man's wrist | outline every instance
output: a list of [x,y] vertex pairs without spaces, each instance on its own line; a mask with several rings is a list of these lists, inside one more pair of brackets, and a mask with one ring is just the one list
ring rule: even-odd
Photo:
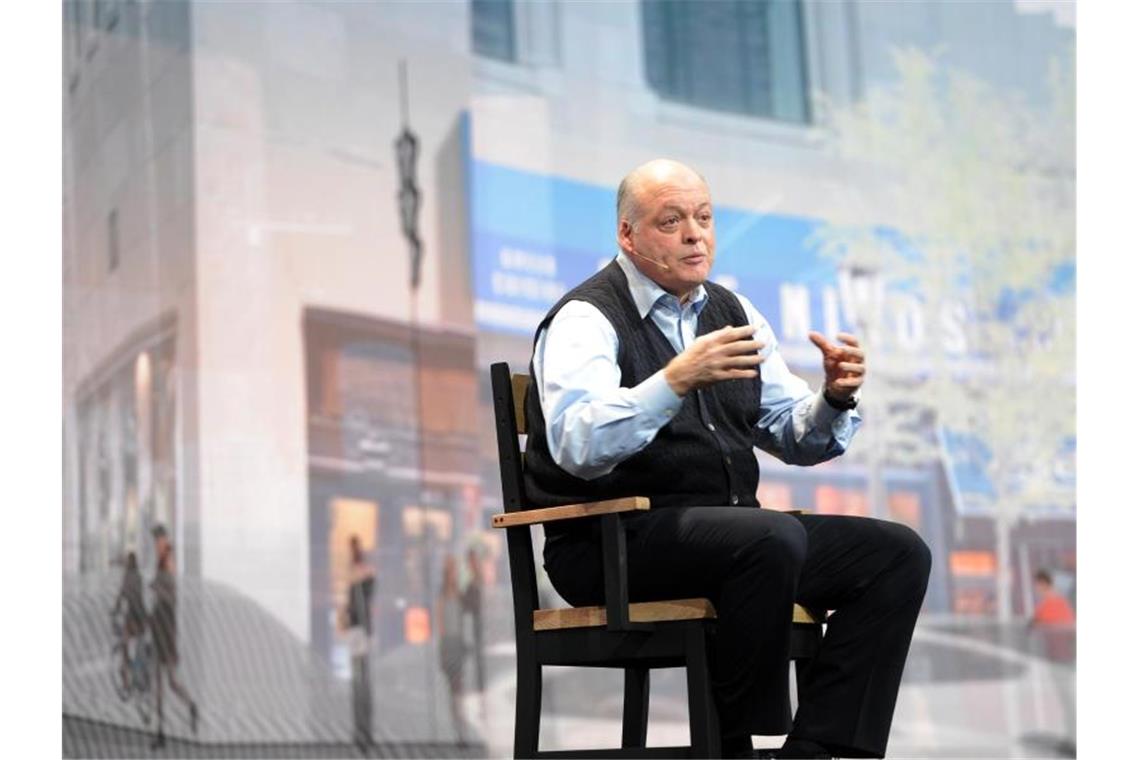
[[685,397],[691,388],[677,377],[677,373],[675,368],[671,366],[672,362],[664,368],[663,375],[666,382],[672,391],[679,397]]

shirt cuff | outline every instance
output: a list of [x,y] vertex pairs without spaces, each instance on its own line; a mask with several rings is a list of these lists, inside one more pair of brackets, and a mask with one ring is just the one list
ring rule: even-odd
[[659,417],[664,421],[669,420],[680,411],[683,399],[676,394],[669,385],[664,376],[664,370],[660,370],[631,390],[637,406],[647,414]]
[[829,430],[836,419],[847,413],[847,410],[837,410],[823,398],[823,388],[814,396],[812,408],[808,416],[809,424],[809,429],[820,430]]

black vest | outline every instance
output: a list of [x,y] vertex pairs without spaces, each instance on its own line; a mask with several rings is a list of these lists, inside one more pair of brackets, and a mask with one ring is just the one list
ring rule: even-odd
[[[650,444],[605,475],[590,481],[573,476],[557,465],[551,456],[532,362],[530,386],[525,400],[528,425],[524,478],[527,502],[534,508],[637,495],[649,497],[652,507],[719,505],[757,506],[758,469],[751,436],[760,414],[760,379],[726,381],[685,395],[679,412],[661,429]],[[629,290],[626,275],[615,261],[565,295],[546,315],[537,329],[536,338],[568,300],[581,300],[596,306],[614,327],[619,343],[617,358],[623,387],[635,387],[666,365],[677,353],[648,315],[642,320]],[[707,281],[708,300],[698,318],[698,337],[728,325],[739,326],[749,324],[743,308],[733,292]],[[548,537],[564,534],[576,528],[557,523],[546,525]]]

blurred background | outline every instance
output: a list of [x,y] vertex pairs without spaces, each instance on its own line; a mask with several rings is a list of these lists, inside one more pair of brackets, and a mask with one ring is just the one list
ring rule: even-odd
[[[896,520],[917,529],[934,551],[934,568],[899,699],[889,752],[903,756],[1051,757],[1075,755],[1075,170],[1074,3],[1018,0],[879,2],[849,0],[302,2],[86,0],[63,2],[63,699],[65,756],[147,754],[157,725],[153,681],[129,675],[149,650],[125,638],[113,612],[133,551],[149,611],[161,546],[151,531],[165,527],[177,590],[177,677],[200,711],[195,732],[185,702],[165,692],[166,752],[290,756],[509,756],[513,729],[513,618],[503,536],[488,527],[501,506],[487,366],[502,359],[525,372],[536,323],[562,294],[615,256],[614,190],[624,173],[651,157],[670,156],[698,168],[711,185],[719,242],[714,279],[747,295],[771,322],[790,366],[816,386],[822,373],[807,331],[853,331],[865,339],[872,369],[861,403],[866,423],[846,457],[811,469],[786,466],[759,451],[762,505]],[[547,669],[542,749],[620,742],[621,674]],[[649,743],[687,742],[683,677],[655,673]],[[353,650],[343,612],[354,603],[354,535],[375,578],[364,605],[371,627],[366,654]],[[438,654],[445,635],[465,642],[459,668]],[[461,628],[440,632],[441,614],[459,598]],[[547,583],[547,605],[564,605]]]

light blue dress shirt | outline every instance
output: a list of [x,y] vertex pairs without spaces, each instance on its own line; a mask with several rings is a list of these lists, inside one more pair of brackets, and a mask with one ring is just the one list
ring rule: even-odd
[[[565,304],[537,339],[533,362],[550,450],[556,463],[572,475],[590,480],[611,472],[622,461],[646,447],[666,423],[680,410],[682,399],[667,385],[663,368],[633,388],[620,387],[621,372],[617,363],[618,337],[612,325],[594,305],[573,299]],[[813,393],[805,381],[791,373],[778,350],[778,343],[769,324],[746,297],[735,293],[756,333],[756,339],[763,342],[761,409],[753,444],[789,464],[812,465],[843,454],[862,421],[857,411],[837,411],[822,398],[822,391]],[[699,286],[685,305],[639,271],[623,252],[616,257],[629,283],[631,294],[642,319],[648,314],[679,354],[695,340],[698,317],[708,299],[706,288]],[[558,347],[547,353],[547,345]]]

